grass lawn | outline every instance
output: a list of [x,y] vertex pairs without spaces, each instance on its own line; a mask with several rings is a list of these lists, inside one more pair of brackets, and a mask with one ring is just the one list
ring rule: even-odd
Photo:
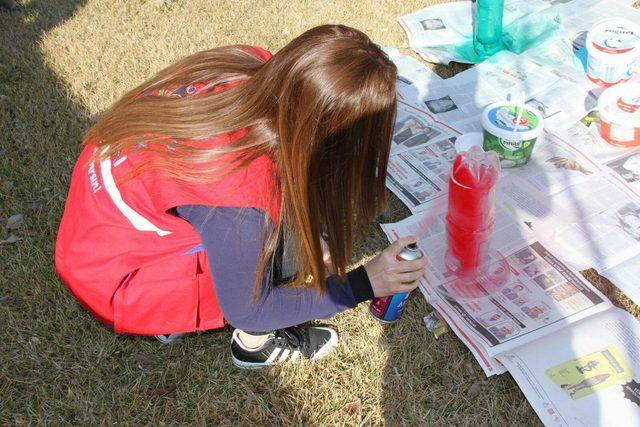
[[[274,51],[305,30],[320,23],[343,23],[363,30],[379,43],[407,49],[407,41],[395,18],[435,2],[413,0],[373,1],[247,0],[175,1],[150,0],[88,1],[22,1],[22,11],[0,15],[0,241],[14,235],[22,240],[0,245],[0,425],[36,423],[69,424],[153,424],[334,425],[338,424],[531,425],[540,423],[509,374],[486,380],[466,348],[451,333],[435,341],[420,320],[430,309],[420,296],[412,299],[401,322],[383,328],[369,317],[366,304],[328,321],[341,332],[341,346],[324,362],[252,372],[233,369],[229,353],[230,330],[195,334],[174,345],[162,346],[153,339],[116,335],[84,312],[52,271],[53,243],[83,131],[119,96],[166,65],[187,54],[224,44],[257,44]],[[359,244],[355,263],[361,263],[387,245],[377,223]],[[624,307],[637,315],[639,310],[592,272],[588,276]],[[410,213],[392,196],[389,210],[379,222],[397,221]],[[7,226],[6,219],[15,214],[23,214],[23,221]],[[449,75],[453,71],[442,66],[437,71]]]

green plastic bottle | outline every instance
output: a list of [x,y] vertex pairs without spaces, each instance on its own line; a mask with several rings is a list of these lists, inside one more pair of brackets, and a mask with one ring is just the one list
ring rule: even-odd
[[485,58],[494,54],[502,49],[502,25],[504,5],[504,0],[476,0],[476,13],[474,27],[474,48],[479,57]]

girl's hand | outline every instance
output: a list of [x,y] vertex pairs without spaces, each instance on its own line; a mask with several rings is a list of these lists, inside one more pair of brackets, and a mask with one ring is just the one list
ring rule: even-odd
[[327,275],[330,276],[336,273],[332,262],[330,253],[328,245],[323,237],[321,237],[321,245],[322,249],[323,261],[327,271]]
[[[409,261],[403,260],[401,261],[396,258],[407,244],[416,243],[417,239],[413,236],[399,238],[372,260],[365,264],[364,267],[367,273],[372,286],[375,297],[384,297],[399,293],[408,292],[414,289],[418,286],[418,280],[424,273],[424,269],[427,263],[426,256],[416,260]],[[412,282],[409,284],[402,282]]]

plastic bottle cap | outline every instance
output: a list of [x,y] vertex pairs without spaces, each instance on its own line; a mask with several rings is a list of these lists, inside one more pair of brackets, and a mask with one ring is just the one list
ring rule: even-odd
[[484,138],[482,133],[478,132],[472,132],[470,133],[466,133],[457,137],[454,146],[457,153],[468,151],[475,146],[482,148]]

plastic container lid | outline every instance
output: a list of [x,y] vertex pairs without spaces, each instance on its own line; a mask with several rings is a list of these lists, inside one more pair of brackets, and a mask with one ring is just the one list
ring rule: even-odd
[[482,115],[482,125],[484,130],[500,138],[525,141],[537,138],[542,132],[544,128],[543,118],[537,109],[531,107],[525,104],[518,126],[515,123],[517,119],[518,105],[512,102],[496,102],[486,107]]
[[640,83],[622,83],[617,85],[610,87],[601,94],[598,100],[598,110],[602,121],[614,124],[623,125],[629,127],[640,128]]
[[478,132],[473,132],[469,133],[466,133],[457,137],[454,146],[457,153],[460,153],[465,151],[469,151],[473,146],[477,146],[482,148],[484,138],[482,133]]
[[625,19],[615,18],[602,21],[594,26],[588,33],[586,41],[586,46],[589,54],[596,57],[604,58],[608,61],[627,61],[631,58],[638,56],[639,52],[638,48],[640,41],[640,26],[633,22]]

